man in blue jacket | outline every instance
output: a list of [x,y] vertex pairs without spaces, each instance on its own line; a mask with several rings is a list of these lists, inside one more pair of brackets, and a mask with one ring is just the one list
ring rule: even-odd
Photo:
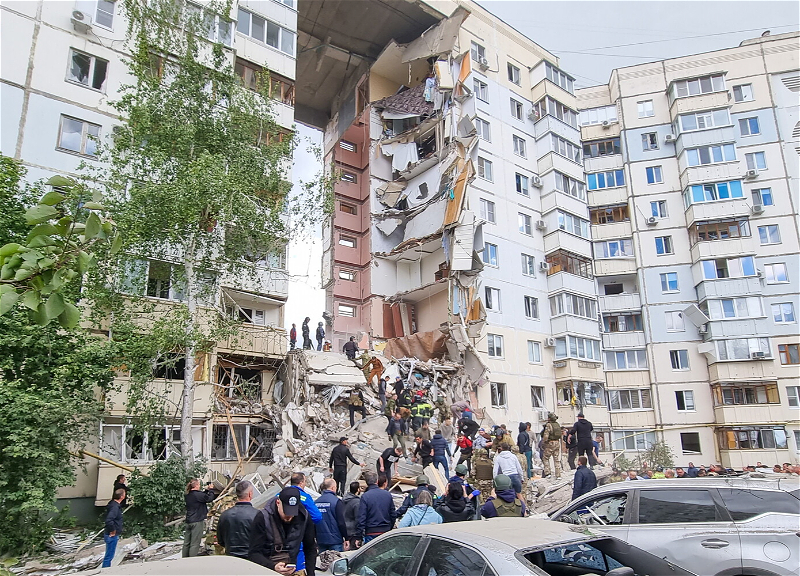
[[430,442],[433,449],[433,464],[436,468],[440,463],[444,468],[444,476],[445,478],[449,477],[449,462],[448,457],[452,458],[452,453],[451,453],[448,441],[443,436],[441,430],[437,429],[433,437]]
[[310,518],[314,524],[319,524],[322,519],[322,514],[315,504],[311,496],[304,491],[306,484],[305,474],[301,472],[296,472],[292,474],[290,481],[291,485],[299,489],[301,502],[308,512]]
[[[367,490],[362,494],[359,510],[359,529],[364,535],[364,544],[380,535],[391,530],[397,517],[396,511],[392,495],[377,484],[378,480],[377,473],[369,471],[364,474],[365,480],[368,485]],[[382,479],[384,488],[387,482],[384,476]]]
[[322,515],[322,519],[317,528],[317,541],[319,553],[329,550],[334,550],[340,552],[344,551],[344,540],[347,535],[347,530],[344,515],[344,507],[336,493],[336,482],[331,478],[326,478],[321,484],[322,494],[315,502]]
[[573,500],[589,492],[597,487],[597,481],[595,473],[587,467],[588,459],[586,456],[582,455],[578,457],[578,466],[575,472],[573,483],[573,489],[572,498]]

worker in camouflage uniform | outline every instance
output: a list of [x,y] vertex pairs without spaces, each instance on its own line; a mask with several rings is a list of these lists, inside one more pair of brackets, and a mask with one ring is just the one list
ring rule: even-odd
[[473,488],[481,491],[481,501],[485,502],[491,495],[494,488],[493,483],[493,462],[490,456],[488,449],[473,450],[470,466],[474,480],[472,484]]
[[445,420],[445,419],[450,417],[450,409],[446,402],[445,396],[440,395],[435,403],[435,407],[437,411],[437,422],[441,425]]
[[554,461],[554,470],[556,478],[561,478],[560,446],[562,433],[561,428],[557,421],[557,415],[552,412],[548,414],[548,421],[544,429],[543,440],[544,444],[543,457],[543,473],[544,477],[550,476],[550,458],[552,457]]
[[393,393],[389,395],[384,412],[387,418],[391,420],[396,410],[396,400],[397,396]]

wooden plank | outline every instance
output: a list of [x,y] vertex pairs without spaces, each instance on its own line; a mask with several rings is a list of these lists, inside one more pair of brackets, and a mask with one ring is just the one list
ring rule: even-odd
[[428,477],[429,483],[434,484],[437,488],[437,494],[442,495],[444,494],[447,484],[446,480],[438,469],[431,464],[429,464],[422,472]]

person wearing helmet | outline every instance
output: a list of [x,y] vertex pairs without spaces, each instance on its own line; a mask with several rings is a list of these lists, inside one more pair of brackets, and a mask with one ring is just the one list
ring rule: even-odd
[[557,421],[557,415],[551,412],[548,415],[548,421],[544,429],[543,440],[544,444],[543,457],[543,473],[545,477],[550,476],[550,460],[552,456],[554,463],[554,471],[556,478],[560,478],[561,474],[560,451],[560,445],[562,433],[561,428]]

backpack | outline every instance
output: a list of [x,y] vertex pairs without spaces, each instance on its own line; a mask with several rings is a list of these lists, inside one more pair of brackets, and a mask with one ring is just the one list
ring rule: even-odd
[[561,426],[557,422],[553,421],[549,423],[550,428],[550,432],[548,438],[549,441],[556,440],[560,440],[562,436]]
[[362,400],[357,392],[353,392],[352,394],[351,392],[349,399],[349,403],[354,406],[362,406],[363,404]]

